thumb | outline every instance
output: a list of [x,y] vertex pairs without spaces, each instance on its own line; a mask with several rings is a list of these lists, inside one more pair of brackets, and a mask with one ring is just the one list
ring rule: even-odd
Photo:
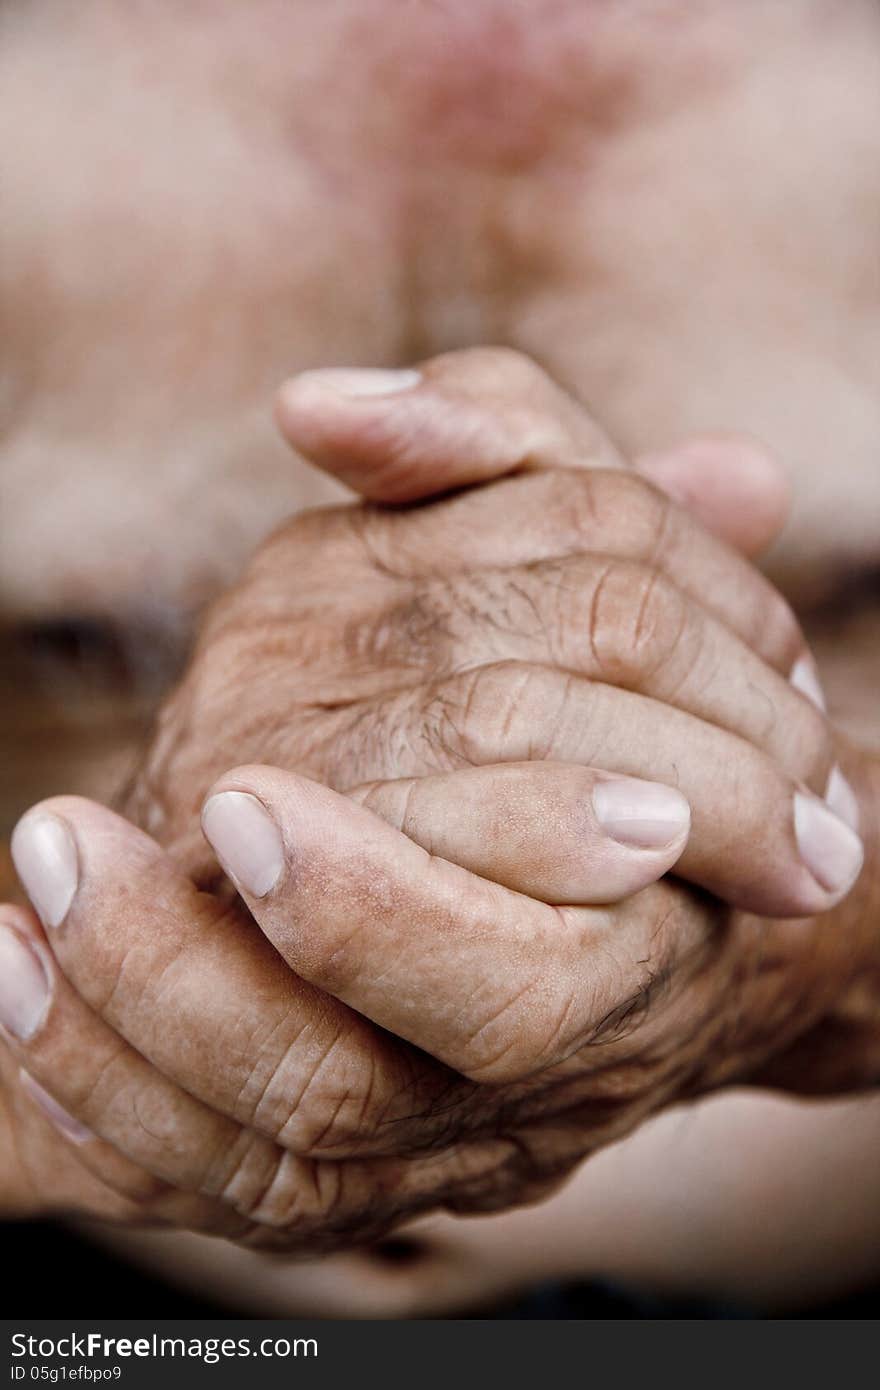
[[558,386],[534,361],[519,353],[498,347],[454,351],[422,363],[418,369],[330,369],[306,371],[284,383],[277,394],[275,413],[280,432],[301,455],[369,500],[387,505],[419,502],[527,470],[557,468],[620,468],[624,462],[588,411]]
[[[280,431],[300,454],[366,499],[385,504],[410,504],[526,470],[561,468],[620,468],[625,462],[585,407],[568,395],[532,360],[508,349],[482,348],[447,353],[413,369],[332,369],[304,372],[285,383],[277,394],[276,418]],[[707,529],[748,555],[761,550],[779,533],[788,511],[790,489],[780,467],[757,442],[731,435],[699,437],[667,451],[642,456],[635,469],[702,522]]]

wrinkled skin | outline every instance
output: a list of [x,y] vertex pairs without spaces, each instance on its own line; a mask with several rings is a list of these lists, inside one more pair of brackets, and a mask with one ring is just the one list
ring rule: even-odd
[[[562,591],[561,607],[538,608],[516,573],[499,585],[492,574],[437,583],[414,557],[433,532],[429,521],[407,546],[407,517],[360,510],[311,514],[283,529],[260,553],[240,586],[219,604],[205,626],[191,671],[163,712],[159,734],[126,804],[131,814],[177,852],[199,880],[211,882],[211,861],[193,827],[200,805],[215,779],[233,762],[268,762],[343,790],[390,777],[420,777],[435,771],[531,755],[570,761],[572,745],[565,727],[544,733],[564,711],[565,690],[541,661],[565,656],[567,621],[586,619],[585,644],[605,659],[590,675],[652,693],[651,672],[674,667],[679,615],[667,612],[656,590],[644,641],[627,648],[633,613],[645,600],[644,576],[632,576],[619,607],[587,606],[576,564],[549,574]],[[597,1104],[597,1139],[627,1129],[650,1093],[688,1095],[726,1080],[759,1078],[767,1054],[774,1054],[768,1075],[787,1088],[814,1092],[859,1086],[876,1076],[877,767],[826,729],[791,733],[793,768],[821,787],[830,746],[860,791],[862,831],[871,852],[868,868],[852,897],[816,924],[767,924],[660,884],[644,896],[658,926],[658,953],[637,989],[627,988],[595,1023],[602,1040],[620,1033],[623,1058],[639,1057],[632,1094],[624,1066],[588,1063],[587,1105]],[[516,521],[515,488],[534,489],[521,505],[549,519],[553,551],[591,551],[613,527],[622,553],[647,550],[660,571],[675,574],[671,533],[654,550],[645,537],[669,524],[636,504],[646,490],[617,474],[512,482],[488,503]],[[510,370],[509,396],[517,402],[512,439],[544,438],[539,405],[533,430],[528,416],[530,366],[499,355],[501,383]],[[780,650],[797,651],[797,639],[772,597],[762,591],[754,628],[780,625]],[[453,502],[434,533],[440,554],[455,550],[467,508]],[[635,774],[644,768],[635,710],[625,710],[633,750],[622,770]],[[463,355],[452,380],[472,378],[476,399],[486,354]],[[661,944],[667,929],[688,944],[674,978]],[[759,810],[751,848],[768,828],[768,804],[753,773],[751,794]],[[602,1121],[607,1087],[613,1097],[607,1132]],[[595,761],[604,764],[601,744],[587,742]],[[688,706],[688,693],[678,690],[669,703]],[[605,444],[597,430],[595,448],[600,464]],[[784,1044],[788,1036],[799,1038],[791,1055]],[[218,734],[192,739],[193,728]],[[736,810],[746,818],[749,793]]]
[[[35,242],[25,221],[32,200],[20,199],[20,223],[6,226],[16,254],[2,258],[19,272],[22,245],[36,253],[34,282],[46,295],[43,319],[51,328],[28,358],[10,335],[11,354],[23,364],[6,435],[3,518],[16,518],[3,536],[4,591],[12,608],[32,612],[100,610],[108,601],[127,620],[144,593],[144,573],[159,573],[158,593],[148,592],[151,606],[188,608],[233,572],[254,540],[289,509],[324,490],[303,482],[272,443],[265,413],[254,405],[290,366],[354,357],[360,360],[407,359],[429,346],[502,337],[534,350],[577,394],[601,402],[602,414],[624,445],[640,449],[719,422],[758,429],[773,441],[801,480],[795,521],[774,562],[790,593],[807,598],[826,594],[839,574],[868,568],[876,556],[876,495],[877,303],[872,270],[876,242],[874,154],[869,138],[874,107],[875,11],[867,5],[849,7],[838,29],[830,22],[841,6],[780,7],[768,24],[757,20],[733,58],[707,70],[688,44],[681,51],[706,74],[706,100],[685,111],[659,89],[650,104],[652,118],[598,122],[611,135],[601,147],[576,124],[575,149],[608,152],[603,160],[576,159],[561,179],[545,168],[535,183],[533,149],[498,150],[498,131],[508,126],[484,127],[476,145],[470,128],[441,151],[449,177],[423,190],[424,201],[409,198],[369,224],[369,273],[364,272],[362,217],[340,224],[332,197],[312,210],[317,235],[309,238],[302,212],[313,184],[262,179],[260,186],[299,190],[276,216],[256,219],[266,240],[261,257],[239,254],[232,277],[222,257],[205,257],[205,229],[221,222],[230,241],[242,248],[245,226],[229,235],[228,206],[195,209],[183,250],[179,218],[174,223],[174,254],[168,257],[161,216],[149,227],[140,280],[124,260],[134,242],[117,238],[112,217],[95,238],[80,236],[82,203],[66,199],[65,255],[74,260],[101,245],[118,246],[120,279],[133,290],[129,302],[150,301],[155,312],[148,326],[137,312],[127,315],[103,282],[105,320],[97,298],[78,292],[89,276]],[[860,1012],[870,1027],[872,1001],[848,994],[830,1011],[819,996],[867,959],[856,939],[873,921],[861,887],[849,913],[834,915],[843,925],[826,939],[783,930],[784,955],[798,954],[798,985],[780,1009],[780,1019],[762,998],[762,1025],[779,1046],[788,1032],[806,1029],[796,1067],[782,1053],[772,1072],[788,1084],[848,1084],[873,1071],[850,1031]],[[744,87],[754,91],[756,122],[783,109],[790,117],[776,126],[784,152],[768,150],[761,197],[755,201],[751,161],[719,160],[719,139]],[[32,486],[35,463],[49,482],[54,459],[60,477],[74,479],[74,491],[116,504],[83,508],[83,527],[46,538],[44,514]],[[192,814],[211,777],[245,754],[230,748],[231,757],[215,765],[190,753],[167,766],[181,786],[163,784],[156,757],[149,794],[168,811],[178,804]],[[303,310],[303,285],[316,282],[314,258],[324,243],[328,223],[340,227],[323,284],[336,286],[340,260],[358,265],[350,280],[365,302],[346,297],[351,323],[324,314],[322,293],[313,315]],[[484,187],[487,164],[500,171],[491,202],[460,193],[438,239],[428,234],[437,206],[448,214],[450,188],[464,188],[462,150],[475,153],[475,181]],[[399,227],[415,227],[424,280],[410,302],[383,287],[398,282]],[[199,326],[175,339],[178,360],[196,365],[178,399],[141,386],[162,377],[169,330],[189,321]],[[808,213],[798,220],[800,257],[767,255],[768,229],[787,225],[793,191]],[[313,247],[284,293],[260,284],[250,265],[287,266],[293,228],[299,249]],[[194,160],[208,148],[221,149],[226,173],[242,168],[237,142],[217,146],[208,102],[202,125],[189,127]],[[670,197],[670,169],[705,170],[725,165],[724,185],[690,199],[685,183]],[[740,1020],[728,1060],[731,1074],[746,1074],[771,1043],[752,1037]],[[681,288],[703,254],[712,260],[715,310],[703,294],[690,296],[683,312]],[[205,323],[222,332],[227,313],[235,324],[222,340],[240,345],[240,361],[201,353]],[[730,963],[722,952],[714,982],[724,1006],[708,1024],[698,1008],[696,1029],[725,1031],[721,1019],[743,991],[719,988]],[[327,757],[313,731],[305,750],[289,750],[293,763],[315,773]],[[766,960],[768,937],[756,931],[738,959],[750,980],[758,953]],[[870,764],[839,754],[869,808]],[[658,208],[675,208],[670,226],[659,220],[664,255],[645,255],[642,229],[650,226],[657,247]],[[698,28],[722,60],[727,38],[723,27],[712,29],[720,10],[707,7],[708,24]],[[589,161],[591,206],[571,219],[571,186],[580,187]],[[827,309],[804,324],[798,310],[820,283]],[[187,89],[190,51],[180,44],[172,81]],[[686,1093],[705,1083],[694,1065],[669,1085]],[[807,111],[814,111],[823,154],[802,133]],[[412,190],[412,160],[398,183],[399,164],[392,160],[393,187]],[[771,55],[789,53],[784,91]],[[125,131],[128,145],[130,124],[104,116],[104,131]],[[102,341],[109,321],[107,353],[92,353],[96,324]],[[201,527],[173,525],[174,517],[198,513]],[[192,170],[184,164],[179,187],[169,189],[173,207]],[[41,392],[54,400],[54,412],[32,409]],[[702,941],[706,911],[682,897],[699,923]],[[159,823],[156,830],[175,844],[179,826]],[[196,860],[187,832],[179,851],[189,865]],[[328,768],[327,777],[344,787],[352,773]],[[799,975],[807,943],[817,949],[808,971]],[[221,683],[204,672],[202,692],[218,693]],[[251,642],[253,615],[242,609],[241,628]],[[197,293],[204,264],[212,266],[207,290]],[[357,777],[372,775],[361,746]],[[518,290],[492,293],[494,277]],[[836,157],[842,141],[854,152],[850,161]],[[474,261],[493,267],[483,278],[474,273]],[[533,172],[531,185],[519,183],[523,166]],[[183,452],[201,466],[180,469]],[[558,187],[566,217],[551,202]],[[22,68],[25,89],[33,88],[26,61]],[[230,703],[223,735],[239,707]],[[828,102],[816,101],[818,75]],[[817,209],[833,209],[833,220],[815,216]],[[189,432],[185,450],[169,445]],[[107,546],[113,534],[125,535],[123,545]],[[485,72],[471,78],[484,94]],[[65,128],[65,139],[83,134],[79,127]],[[826,1015],[815,1031],[807,1025],[818,1014]],[[450,288],[468,287],[450,304]],[[23,146],[6,153],[10,162],[19,159]],[[96,309],[96,320],[82,313],[84,303]],[[634,106],[623,100],[618,110],[630,116]],[[699,950],[691,965],[703,978]],[[538,209],[533,219],[521,211],[523,204]],[[829,102],[838,120],[823,120]],[[249,489],[257,459],[259,485]],[[387,182],[377,202],[387,208]],[[349,188],[350,164],[339,181]],[[692,157],[681,160],[682,138]],[[780,163],[790,174],[780,186]],[[826,1074],[829,1059],[841,1074]],[[475,241],[486,255],[472,256]],[[229,304],[230,282],[239,288]],[[666,1084],[660,1067],[657,1092]]]
[[[73,906],[46,939],[63,972],[46,1026],[15,1054],[70,1112],[161,1182],[145,1205],[154,1217],[308,1253],[371,1237],[421,1210],[491,1211],[540,1197],[589,1152],[623,1135],[661,1106],[767,1072],[790,1089],[848,1088],[876,1075],[876,1009],[842,1047],[851,999],[861,1005],[876,962],[876,788],[820,712],[784,678],[805,650],[794,616],[763,579],[639,479],[614,466],[565,471],[591,427],[527,361],[485,352],[431,363],[409,428],[378,448],[375,404],[336,425],[348,468],[360,436],[368,456],[394,460],[384,488],[408,487],[421,449],[443,458],[443,432],[465,417],[473,468],[485,454],[496,471],[526,463],[535,470],[412,512],[347,508],[304,515],[263,546],[243,580],[208,617],[188,675],[169,702],[127,808],[155,837],[151,841],[102,808],[60,797],[42,806],[74,830],[81,880]],[[747,914],[667,879],[610,908],[546,906],[457,867],[455,852],[425,858],[445,831],[437,816],[411,817],[418,781],[389,802],[387,780],[532,758],[635,774],[657,750],[656,703],[679,736],[665,774],[686,792],[696,819],[680,872],[704,886],[719,872],[701,812],[752,828],[752,853],[734,856],[744,876],[725,880],[730,898],[768,891],[750,862],[775,833],[776,797],[789,837],[793,786],[824,788],[835,761],[856,778],[869,861],[854,891],[832,912],[788,922]],[[196,837],[195,820],[205,795],[229,789],[254,795],[285,830],[287,868],[271,891],[235,896]],[[89,1142],[80,1152],[103,1181],[145,1209],[143,1178],[120,1178],[117,1160]],[[78,1036],[82,1063],[60,1080],[57,1050]],[[255,922],[295,973],[284,979],[253,926]],[[114,1113],[128,1094],[139,1118],[134,1130]],[[695,764],[687,746],[701,738],[707,752]],[[737,761],[738,801],[724,781]],[[226,768],[251,756],[273,766]],[[784,834],[768,858],[785,863]]]

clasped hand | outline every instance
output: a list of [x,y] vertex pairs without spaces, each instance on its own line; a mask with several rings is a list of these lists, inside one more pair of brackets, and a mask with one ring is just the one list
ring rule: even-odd
[[[624,1134],[657,1108],[728,1082],[770,1075],[795,1089],[822,1083],[823,1069],[804,1066],[838,1016],[851,978],[876,948],[865,925],[876,871],[861,873],[863,836],[875,833],[857,758],[829,725],[801,630],[787,603],[739,552],[765,541],[778,524],[782,498],[772,466],[746,445],[704,444],[627,469],[588,414],[524,357],[482,349],[435,359],[416,374],[307,373],[282,392],[278,420],[297,449],[374,501],[301,515],[272,537],[206,619],[187,675],[164,707],[149,752],[120,812],[74,797],[54,797],[28,812],[14,832],[14,861],[34,909],[3,907],[0,952],[21,985],[6,1029],[19,1210],[64,1206],[119,1220],[162,1222],[309,1253],[372,1237],[421,1210],[494,1210],[541,1196],[592,1150]],[[865,1059],[837,1052],[829,1086],[857,1083]]]

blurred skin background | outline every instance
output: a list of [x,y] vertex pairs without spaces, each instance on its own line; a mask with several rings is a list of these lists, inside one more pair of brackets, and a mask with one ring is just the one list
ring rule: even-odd
[[[62,788],[109,800],[125,777],[159,700],[181,666],[203,603],[235,577],[255,544],[291,511],[345,494],[295,461],[273,431],[269,402],[281,378],[314,365],[403,363],[469,344],[504,342],[531,354],[593,410],[626,454],[665,447],[699,430],[744,429],[769,443],[793,480],[793,515],[766,568],[799,609],[836,721],[865,746],[880,747],[880,41],[876,0],[698,0],[534,0],[402,4],[389,0],[259,0],[243,3],[3,0],[0,10],[0,704],[0,896],[13,892],[6,842],[17,815],[39,797]],[[120,1235],[118,1245],[201,1295],[248,1311],[406,1314],[470,1306],[548,1278],[590,1278],[784,1309],[834,1297],[875,1278],[880,1264],[880,1107],[870,1098],[813,1106],[741,1093],[664,1115],[592,1161],[545,1207],[474,1221],[432,1218],[410,1244],[296,1267],[187,1236]]]

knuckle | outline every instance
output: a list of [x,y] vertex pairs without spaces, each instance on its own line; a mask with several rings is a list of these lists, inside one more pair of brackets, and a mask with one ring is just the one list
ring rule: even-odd
[[688,606],[682,594],[656,569],[626,562],[610,562],[594,586],[588,618],[589,642],[597,667],[604,678],[615,684],[634,684],[653,676],[679,656],[683,641],[688,632]]
[[536,747],[536,731],[546,719],[546,712],[558,698],[558,678],[549,670],[514,661],[502,661],[483,666],[442,682],[432,691],[424,712],[424,726],[427,737],[434,750],[441,750],[452,764],[478,765],[497,760],[502,749],[510,759],[542,756]]

